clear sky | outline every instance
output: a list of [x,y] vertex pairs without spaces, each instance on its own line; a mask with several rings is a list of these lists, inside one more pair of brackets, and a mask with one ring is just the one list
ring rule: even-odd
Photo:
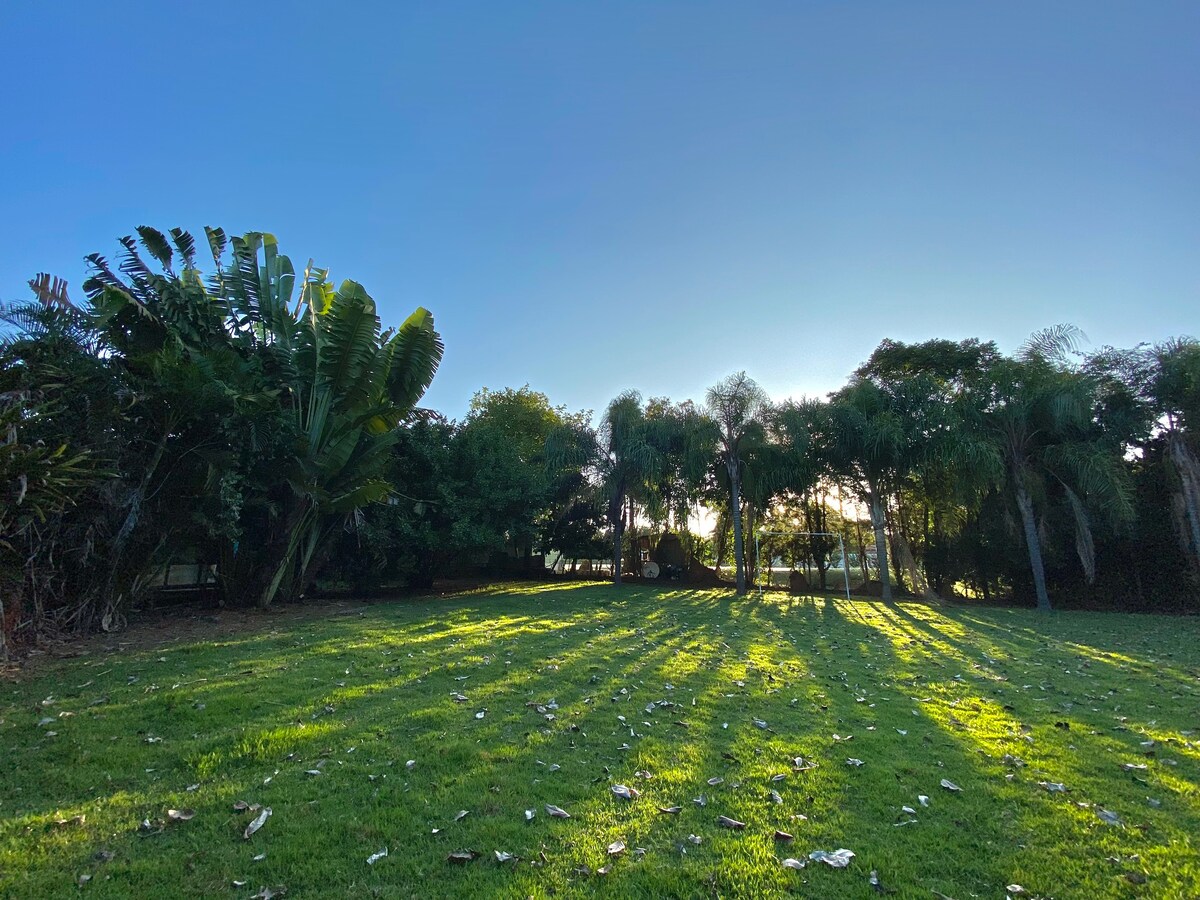
[[120,3],[108,1],[0,4],[0,299],[26,298],[25,280],[42,269],[68,278],[78,298],[86,252],[111,252],[138,224],[273,231],[299,267],[309,258],[367,286],[390,324],[420,303],[433,310],[448,351],[426,403],[460,416],[476,388],[531,385],[570,407],[599,409],[623,387],[683,400],[735,369],[746,369],[776,397],[834,390],[882,338],[983,337],[1012,350],[1032,330],[1062,321],[1078,324],[1098,346],[1200,333],[1200,2],[680,3]]

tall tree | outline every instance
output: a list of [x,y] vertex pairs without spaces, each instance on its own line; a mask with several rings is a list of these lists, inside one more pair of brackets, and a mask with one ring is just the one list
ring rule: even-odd
[[715,449],[716,436],[712,421],[689,401],[674,404],[667,398],[652,398],[646,405],[647,440],[658,450],[662,463],[657,476],[649,481],[645,498],[648,513],[653,521],[670,525],[672,518],[679,533],[685,532],[691,507],[700,499]]
[[1119,456],[1099,437],[1095,424],[1095,384],[1087,375],[1068,365],[1068,355],[1077,346],[1082,334],[1071,326],[1058,326],[1034,334],[1015,358],[996,362],[989,368],[988,400],[979,422],[993,449],[1007,489],[1015,499],[1024,536],[1038,607],[1048,611],[1051,607],[1046,582],[1043,549],[1036,511],[1057,496],[1064,498],[1075,526],[1077,552],[1089,582],[1094,577],[1095,555],[1089,507],[1113,520],[1127,520],[1133,516],[1127,481]]
[[1192,339],[1180,339],[1162,343],[1154,348],[1154,369],[1151,386],[1155,412],[1161,416],[1166,437],[1168,454],[1176,478],[1178,503],[1182,508],[1180,531],[1194,566],[1200,573],[1200,343]]
[[746,594],[747,586],[742,514],[743,443],[751,431],[761,428],[761,417],[769,408],[769,399],[761,387],[742,371],[725,378],[706,392],[706,410],[717,426],[719,459],[729,479],[730,499],[736,570],[736,589],[739,594]]
[[920,391],[907,389],[907,382],[889,389],[867,378],[856,377],[848,386],[832,396],[829,403],[830,439],[827,446],[832,467],[861,501],[867,505],[873,526],[883,600],[890,603],[893,598],[889,566],[886,511],[888,500],[899,488],[903,479],[915,463],[920,447],[914,428],[920,420],[918,415]]
[[663,454],[654,439],[654,430],[648,423],[641,396],[637,391],[629,390],[621,393],[608,404],[597,430],[581,422],[571,422],[553,432],[547,441],[547,456],[553,466],[575,466],[585,472],[599,491],[604,503],[612,541],[614,584],[622,583],[622,544],[626,525],[625,514],[626,503],[632,492],[641,492],[659,477],[664,465]]

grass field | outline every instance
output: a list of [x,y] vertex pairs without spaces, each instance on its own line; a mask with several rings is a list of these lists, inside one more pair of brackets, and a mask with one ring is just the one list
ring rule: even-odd
[[[1200,894],[1200,681],[1200,622],[1188,619],[994,609],[970,610],[823,600],[595,585],[510,586],[447,598],[255,616],[235,631],[218,623],[180,637],[158,631],[89,643],[86,656],[41,663],[3,689],[0,711],[0,894],[7,897],[262,896],[284,887],[288,897],[515,897],[586,894],[620,897],[871,897],[873,872],[890,897],[1194,897]],[[845,869],[808,859],[813,850],[854,852]],[[257,834],[242,836],[259,811],[236,811],[239,802],[273,810]],[[632,801],[613,795],[618,783],[641,791]],[[468,862],[448,859],[457,850],[480,854]],[[741,830],[720,826],[719,815],[746,824]],[[808,862],[802,870],[782,866],[785,857]],[[547,803],[571,814],[553,818]]]

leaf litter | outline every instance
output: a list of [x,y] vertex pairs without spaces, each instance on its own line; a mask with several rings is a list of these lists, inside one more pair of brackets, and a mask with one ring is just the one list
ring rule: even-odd
[[851,860],[855,855],[853,851],[843,848],[835,851],[815,850],[809,854],[809,859],[815,861],[823,862],[835,868],[844,868],[848,866]]

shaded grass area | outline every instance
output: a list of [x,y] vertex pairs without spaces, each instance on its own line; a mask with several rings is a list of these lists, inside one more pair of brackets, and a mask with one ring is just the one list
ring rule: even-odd
[[[445,599],[371,606],[350,615],[263,625],[231,637],[107,652],[45,665],[0,695],[0,894],[7,896],[251,896],[264,887],[286,886],[288,896],[538,897],[566,893],[630,897],[775,896],[869,897],[872,869],[893,897],[1002,897],[1016,883],[1030,896],[1183,897],[1200,895],[1200,622],[1124,615],[960,609],[682,590],[571,584],[508,586]],[[812,861],[796,872],[779,861],[841,847],[857,854],[845,870]],[[253,814],[232,809],[236,801],[272,807],[273,815],[252,839],[241,836]],[[463,865],[447,861],[448,853],[470,849],[481,857]],[[632,803],[612,795],[619,782],[642,792]],[[189,821],[165,822],[171,808],[195,811]],[[719,814],[746,823],[744,831],[721,828]],[[564,808],[570,820],[547,816],[546,803]],[[606,852],[615,840],[628,847],[619,857]],[[796,755],[819,765],[796,772]],[[1048,792],[1038,782],[1062,783],[1066,791]],[[499,864],[494,850],[520,858]]]

